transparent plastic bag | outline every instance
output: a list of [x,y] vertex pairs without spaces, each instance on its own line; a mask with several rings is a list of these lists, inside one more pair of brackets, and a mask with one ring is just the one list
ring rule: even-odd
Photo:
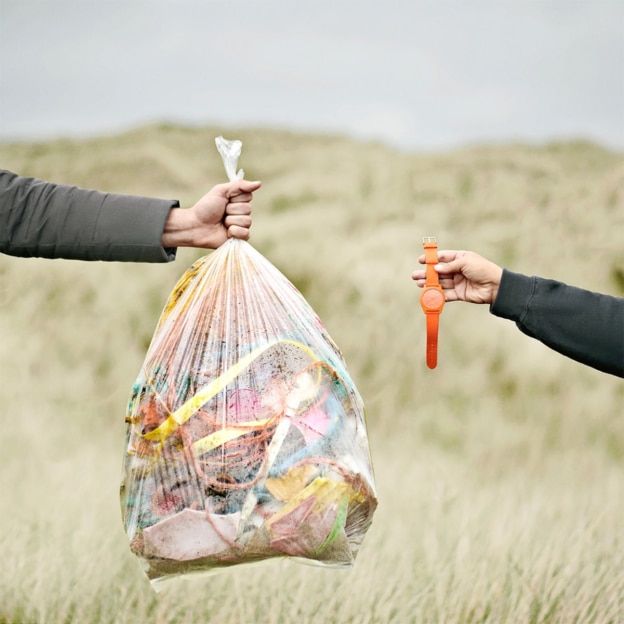
[[[165,305],[129,401],[126,419],[128,426],[121,487],[122,516],[132,552],[140,559],[156,590],[164,580],[188,573],[215,572],[224,567],[283,557],[334,567],[352,566],[377,504],[365,422],[364,405],[339,351],[316,314],[287,278],[247,242],[231,239],[214,252],[197,260],[181,277]],[[235,170],[241,143],[218,139],[217,143],[230,178],[243,176]]]

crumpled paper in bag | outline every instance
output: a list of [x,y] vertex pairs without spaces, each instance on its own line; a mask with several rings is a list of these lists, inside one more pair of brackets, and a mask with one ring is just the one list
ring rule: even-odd
[[[156,590],[166,580],[186,574],[215,572],[225,567],[280,557],[335,567],[351,567],[370,524],[377,503],[362,400],[348,372],[343,357],[312,308],[284,275],[246,241],[231,239],[214,252],[195,261],[176,284],[164,308],[131,395],[126,414],[127,434],[121,489],[122,516],[132,552],[139,558]],[[217,143],[230,179],[244,175],[236,170],[241,143],[218,138]]]

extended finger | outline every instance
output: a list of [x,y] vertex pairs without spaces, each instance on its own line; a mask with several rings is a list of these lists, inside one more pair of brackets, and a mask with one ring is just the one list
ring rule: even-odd
[[[454,281],[452,277],[441,277],[439,280],[439,284],[443,290],[448,290],[453,289],[455,285]],[[416,282],[419,287],[423,287],[426,282],[426,276],[424,272],[420,271],[416,271],[412,273],[412,279]]]
[[438,260],[441,262],[450,262],[454,260],[464,252],[456,250],[440,250],[438,253]]
[[[440,280],[443,280],[445,275],[450,275],[456,271],[448,269],[447,265],[442,261],[441,264],[436,264],[434,268],[437,273],[439,274]],[[425,279],[426,275],[426,269],[418,269],[412,272],[412,279]],[[452,286],[453,281],[452,277],[446,279],[448,279]]]
[[419,269],[412,272],[412,279],[415,280],[424,280],[426,276],[426,271],[422,269]]
[[[457,257],[465,253],[465,252],[454,250],[441,250],[437,252],[438,261],[443,262],[449,262],[453,260]],[[418,257],[418,262],[421,264],[425,264],[426,260],[425,254]]]

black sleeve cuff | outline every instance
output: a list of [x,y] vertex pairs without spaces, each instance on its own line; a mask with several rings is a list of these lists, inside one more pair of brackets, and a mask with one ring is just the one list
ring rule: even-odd
[[535,278],[516,273],[504,269],[496,298],[490,307],[490,311],[493,315],[518,322],[521,321],[528,308],[529,302],[535,290]]

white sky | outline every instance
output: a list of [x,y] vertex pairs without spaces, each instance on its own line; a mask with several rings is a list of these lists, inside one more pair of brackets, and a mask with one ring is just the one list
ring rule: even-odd
[[260,126],[307,131],[328,131],[368,139],[380,139],[395,146],[416,150],[445,149],[476,142],[515,140],[537,142],[555,139],[587,138],[624,151],[624,0],[107,0],[0,0],[0,139],[42,139],[60,136],[94,136],[156,121],[233,126]]

